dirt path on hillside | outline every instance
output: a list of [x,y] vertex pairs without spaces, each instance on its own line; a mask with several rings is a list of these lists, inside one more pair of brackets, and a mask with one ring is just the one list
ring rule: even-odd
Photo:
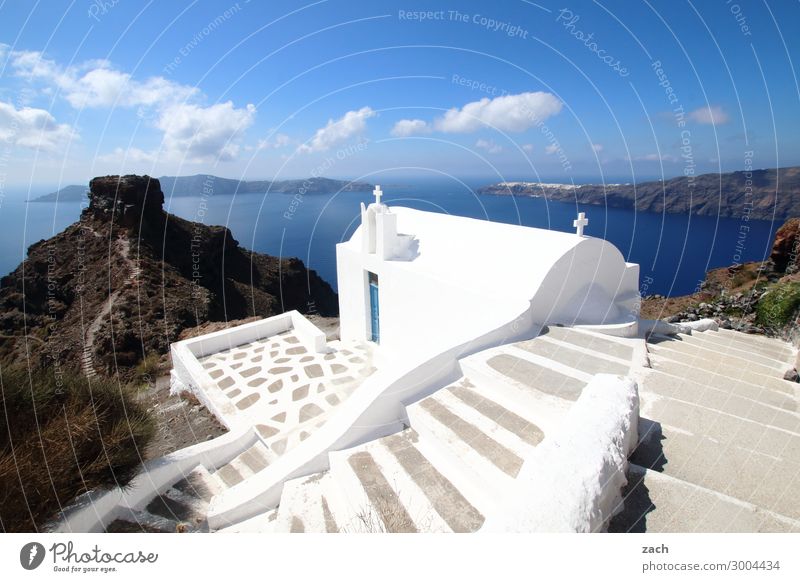
[[96,335],[105,317],[109,315],[119,295],[131,285],[135,284],[141,271],[137,264],[130,258],[130,240],[123,236],[116,240],[119,255],[127,267],[129,274],[120,288],[110,294],[87,329],[84,341],[84,346],[81,361],[81,368],[84,374],[90,378],[98,375],[94,366],[94,343]]

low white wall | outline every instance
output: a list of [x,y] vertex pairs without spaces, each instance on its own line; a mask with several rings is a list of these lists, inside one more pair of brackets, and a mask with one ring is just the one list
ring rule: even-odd
[[143,509],[147,503],[174,483],[181,479],[198,465],[202,465],[210,470],[225,464],[260,438],[250,427],[234,432],[230,432],[215,439],[178,450],[166,456],[151,460],[144,464],[140,472],[125,489],[115,488],[104,493],[92,492],[82,497],[72,506],[66,509],[63,518],[48,529],[55,533],[87,533],[100,532],[117,517],[124,508]]
[[504,502],[497,514],[488,516],[481,532],[604,532],[613,514],[621,509],[621,490],[626,484],[627,458],[637,443],[637,428],[639,413],[638,387],[635,381],[627,377],[599,374],[584,388],[581,396],[570,410],[558,431],[545,439],[525,461],[508,500]]
[[665,335],[670,335],[685,334],[690,335],[694,331],[702,332],[705,331],[717,331],[719,327],[715,320],[706,318],[700,320],[671,323],[661,320],[652,320],[642,319],[639,323],[640,332],[644,335],[651,333]]
[[324,351],[326,342],[324,333],[295,309],[275,316],[206,334],[180,342],[172,345],[184,345],[198,358],[257,340],[264,339],[293,329],[299,340],[307,347],[319,352]]

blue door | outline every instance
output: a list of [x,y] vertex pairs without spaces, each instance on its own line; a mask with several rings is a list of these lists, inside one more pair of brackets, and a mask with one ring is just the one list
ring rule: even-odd
[[378,277],[373,273],[368,273],[370,305],[371,327],[371,340],[376,343],[380,343],[379,303],[379,296]]

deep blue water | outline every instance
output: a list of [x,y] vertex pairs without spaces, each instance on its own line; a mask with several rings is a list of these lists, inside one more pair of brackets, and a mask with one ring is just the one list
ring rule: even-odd
[[[769,253],[774,232],[780,225],[762,221],[743,222],[735,219],[644,213],[593,206],[578,208],[573,204],[548,202],[541,198],[516,198],[473,194],[466,184],[421,183],[413,186],[383,185],[386,202],[421,209],[570,232],[577,211],[585,211],[590,221],[585,233],[609,240],[619,248],[628,261],[641,264],[642,292],[648,294],[680,295],[693,292],[707,270],[736,262],[763,260]],[[342,193],[337,195],[307,195],[298,201],[288,194],[213,196],[204,201],[199,197],[168,197],[164,206],[171,212],[189,220],[227,225],[242,246],[275,255],[300,257],[335,287],[335,244],[349,237],[360,221],[359,203],[372,201],[372,195],[365,193]],[[28,204],[5,200],[0,208],[0,272],[8,273],[22,260],[27,245],[58,232],[78,218],[81,204],[45,203]]]

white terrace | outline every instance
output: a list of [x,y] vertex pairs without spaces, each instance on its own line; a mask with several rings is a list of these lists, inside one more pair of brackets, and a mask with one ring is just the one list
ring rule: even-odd
[[323,333],[297,312],[289,312],[282,315],[240,326],[233,330],[224,330],[176,344],[173,350],[175,369],[184,372],[175,375],[172,388],[194,392],[228,428],[251,427],[255,429],[265,445],[267,461],[271,461],[294,448],[325,423],[332,410],[346,400],[363,381],[376,370],[372,365],[372,349],[365,343],[354,343],[346,349],[339,341],[327,343]]

